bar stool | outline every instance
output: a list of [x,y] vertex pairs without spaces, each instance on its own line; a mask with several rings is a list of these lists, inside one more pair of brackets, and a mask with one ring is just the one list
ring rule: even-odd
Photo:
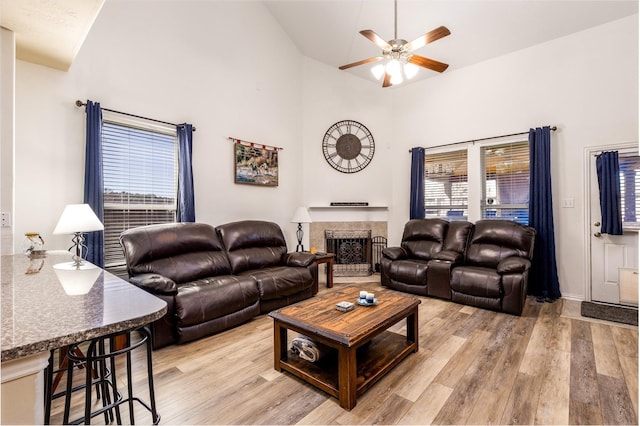
[[[68,395],[68,390],[66,386],[64,390],[57,393],[55,391],[65,372],[74,368],[83,369],[85,366],[85,362],[76,362],[70,361],[68,354],[69,350],[73,351],[79,357],[83,359],[84,355],[78,345],[74,345],[73,347],[65,346],[58,349],[58,367],[54,367],[56,349],[50,351],[48,365],[45,371],[45,375],[44,400],[45,404],[44,411],[44,424],[50,424],[51,409],[53,400]],[[103,399],[103,404],[110,400],[110,396],[108,387],[106,387],[107,381],[98,379],[101,377],[107,378],[110,372],[106,365],[99,366],[96,361],[92,374],[94,383],[96,387],[96,395],[98,399]],[[79,390],[84,389],[85,385],[71,387],[71,393]],[[105,422],[113,421],[113,416],[110,412],[110,417],[105,416]],[[100,372],[100,377],[97,373]]]
[[[150,331],[146,326],[136,330],[116,333],[90,340],[86,356],[81,356],[74,350],[77,345],[70,347],[68,352],[69,362],[67,369],[67,387],[63,423],[68,424],[90,424],[92,418],[104,413],[106,422],[112,421],[114,411],[117,424],[122,424],[120,405],[128,403],[130,423],[135,425],[134,401],[139,403],[151,413],[151,421],[154,425],[160,422],[160,416],[156,409],[153,378],[151,336]],[[147,375],[149,390],[149,404],[133,394],[132,359],[132,350],[146,344]],[[69,422],[71,395],[74,390],[72,386],[73,376],[73,363],[85,363],[85,384],[78,387],[85,389],[84,416]],[[127,394],[125,399],[118,389],[117,378],[116,358],[124,354],[126,367],[127,383]],[[92,398],[92,387],[97,384],[97,392],[102,394],[102,407],[93,411],[91,406]],[[119,348],[115,343],[116,337],[125,335],[125,343],[123,348]],[[131,333],[136,333],[140,336],[139,340],[132,342]],[[96,367],[99,371],[94,376]]]

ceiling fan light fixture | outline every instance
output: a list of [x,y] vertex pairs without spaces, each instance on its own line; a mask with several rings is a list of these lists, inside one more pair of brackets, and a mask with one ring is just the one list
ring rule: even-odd
[[384,74],[385,70],[385,66],[382,64],[378,64],[371,68],[371,72],[376,79],[380,80]]
[[397,85],[402,83],[403,82],[403,78],[401,72],[398,72],[394,74],[390,74],[391,76],[390,83],[393,85]]
[[420,55],[412,54],[413,50],[417,49],[451,34],[447,27],[441,26],[428,32],[412,41],[408,42],[404,39],[398,38],[397,31],[397,0],[394,0],[394,36],[392,40],[386,41],[374,31],[369,29],[359,31],[359,33],[373,43],[383,51],[381,55],[369,58],[337,67],[342,71],[360,65],[387,59],[387,63],[384,68],[379,65],[370,69],[375,78],[379,80],[384,76],[382,88],[402,83],[404,79],[410,79],[416,76],[420,66],[442,74],[449,65]]
[[385,67],[386,72],[393,77],[393,76],[398,75],[399,75],[401,79],[401,65],[399,61],[395,59],[391,59],[387,64]]
[[419,68],[418,66],[412,63],[405,63],[403,68],[404,72],[405,75],[407,79],[411,79],[417,75]]

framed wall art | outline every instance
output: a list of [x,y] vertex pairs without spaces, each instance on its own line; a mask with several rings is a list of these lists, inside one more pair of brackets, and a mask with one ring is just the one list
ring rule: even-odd
[[267,186],[278,186],[278,152],[280,148],[255,143],[232,138],[228,138],[235,142],[234,147],[234,175],[236,184],[245,184]]

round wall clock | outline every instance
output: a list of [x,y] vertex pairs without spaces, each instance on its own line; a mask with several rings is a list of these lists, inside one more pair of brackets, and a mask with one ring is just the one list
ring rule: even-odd
[[371,161],[373,157],[375,149],[374,139],[371,133],[364,125],[356,121],[350,120],[343,120],[332,125],[325,134],[322,146],[324,156],[328,163],[335,169],[344,173],[355,173],[365,168]]

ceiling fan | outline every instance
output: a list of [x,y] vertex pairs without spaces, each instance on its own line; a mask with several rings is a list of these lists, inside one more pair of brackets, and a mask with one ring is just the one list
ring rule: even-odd
[[411,53],[413,51],[450,34],[449,30],[443,25],[410,42],[397,38],[397,0],[394,0],[394,39],[386,41],[372,30],[361,30],[361,34],[382,49],[382,56],[376,56],[338,67],[342,70],[361,65],[388,59],[387,65],[378,64],[371,71],[378,80],[384,75],[382,86],[387,87],[403,82],[403,73],[407,78],[411,78],[417,74],[419,67],[426,68],[440,73],[446,70],[449,65],[435,60]]

